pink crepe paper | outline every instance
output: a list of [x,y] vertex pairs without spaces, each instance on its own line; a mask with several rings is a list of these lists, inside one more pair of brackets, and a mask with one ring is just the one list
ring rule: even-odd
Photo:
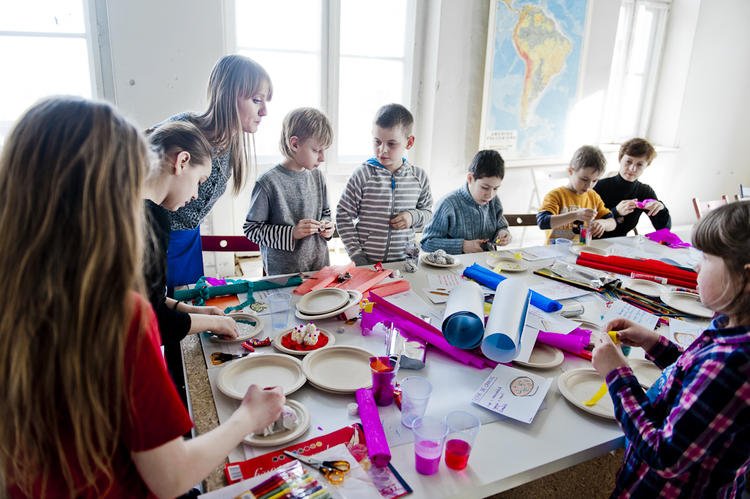
[[655,199],[648,198],[641,201],[636,201],[635,203],[638,209],[646,209],[647,206],[655,201],[658,201]]
[[381,468],[387,466],[390,462],[391,458],[391,454],[378,411],[373,395],[372,390],[368,388],[361,388],[356,391],[355,395],[358,405],[359,416],[361,420],[367,448],[371,462],[376,466]]
[[581,328],[577,328],[567,334],[551,332],[539,331],[537,341],[578,355],[590,343],[591,331]]
[[657,243],[666,245],[672,248],[692,247],[689,243],[682,241],[680,237],[672,232],[667,228],[663,228],[651,233],[645,235],[645,237]]

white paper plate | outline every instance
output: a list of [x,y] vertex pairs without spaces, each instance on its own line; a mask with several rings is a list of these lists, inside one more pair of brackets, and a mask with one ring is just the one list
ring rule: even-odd
[[599,326],[591,322],[584,320],[577,320],[577,318],[569,319],[577,323],[579,328],[584,329],[590,330],[593,332],[602,332],[602,326]]
[[298,318],[303,320],[312,321],[321,320],[334,317],[348,309],[358,304],[362,298],[362,293],[356,290],[347,290],[349,296],[349,300],[346,305],[337,310],[332,311],[324,314],[314,315],[308,315],[296,310],[295,315]]
[[454,263],[450,264],[441,264],[432,262],[426,259],[426,255],[422,255],[420,259],[422,263],[429,266],[441,268],[450,268],[455,267],[461,265],[460,261],[457,257],[457,255],[449,255],[454,259]]
[[604,381],[595,369],[591,368],[581,368],[568,371],[562,374],[558,378],[558,387],[562,395],[572,404],[582,410],[600,417],[615,420],[614,407],[611,397],[608,392],[593,406],[587,406],[583,403],[589,400],[599,389]]
[[634,374],[643,388],[646,389],[650,388],[653,384],[662,374],[662,370],[651,361],[644,359],[628,359],[628,362]]
[[491,266],[495,272],[521,272],[529,269],[528,265],[525,261],[512,258],[487,255],[487,264]]
[[349,295],[345,290],[337,288],[324,288],[309,292],[300,299],[296,306],[297,310],[306,315],[319,315],[338,310],[345,306],[349,300]]
[[564,361],[564,354],[560,349],[541,343],[537,342],[534,346],[528,361],[525,362],[516,360],[512,361],[519,365],[533,368],[546,369],[557,367]]
[[302,369],[305,375],[313,386],[337,393],[352,393],[361,388],[371,387],[371,372],[369,358],[374,355],[363,348],[342,345],[327,347],[314,351],[307,355],[302,362]]
[[247,324],[238,323],[238,329],[240,329],[238,337],[233,339],[226,339],[213,334],[209,337],[213,341],[223,343],[233,343],[247,340],[256,336],[262,332],[264,325],[263,320],[258,316],[253,314],[241,312],[227,314],[236,321],[241,320],[251,321],[255,322],[255,326],[251,326]]
[[311,418],[309,411],[303,404],[294,400],[287,399],[285,403],[288,406],[296,413],[298,420],[298,425],[293,429],[277,433],[267,436],[252,434],[247,435],[244,439],[245,443],[258,447],[267,447],[281,445],[292,441],[304,434],[310,426]]
[[335,338],[332,334],[325,330],[317,328],[320,333],[324,335],[328,338],[328,342],[325,346],[315,350],[304,351],[300,351],[287,348],[282,345],[282,337],[292,332],[289,330],[276,336],[272,343],[273,347],[282,352],[288,354],[300,356],[304,356],[314,351],[333,345],[335,342]]
[[623,287],[628,289],[650,297],[659,297],[666,290],[661,284],[648,280],[631,278],[631,279],[623,279]]
[[298,359],[284,354],[270,353],[266,354],[254,354],[247,357],[230,362],[224,366],[219,374],[217,386],[221,392],[229,397],[240,400],[244,397],[247,389],[251,384],[256,384],[261,387],[280,386],[283,390],[285,395],[289,395],[301,387],[306,380],[301,363]]
[[712,318],[715,313],[702,304],[698,295],[691,293],[679,291],[666,291],[659,296],[663,302],[670,307],[685,313],[704,318]]
[[570,247],[570,251],[575,254],[579,256],[581,252],[586,252],[605,256],[609,255],[609,251],[590,245],[582,245],[572,244]]

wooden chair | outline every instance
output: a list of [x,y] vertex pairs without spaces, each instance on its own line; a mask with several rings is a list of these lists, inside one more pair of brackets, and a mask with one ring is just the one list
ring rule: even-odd
[[259,246],[255,243],[249,240],[244,236],[230,236],[208,235],[202,235],[201,240],[202,250],[205,251],[228,252],[238,252],[259,251]]
[[524,226],[537,226],[536,218],[536,214],[504,214],[504,216],[508,222],[509,227]]
[[717,200],[705,201],[701,201],[697,198],[693,198],[692,200],[695,212],[698,219],[700,219],[705,213],[721,206],[730,203],[726,195],[722,195],[721,199]]

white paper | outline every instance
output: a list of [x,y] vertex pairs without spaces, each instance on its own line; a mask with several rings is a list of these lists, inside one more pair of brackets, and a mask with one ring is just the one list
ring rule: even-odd
[[654,331],[658,323],[659,317],[640,309],[620,300],[616,300],[607,304],[602,320],[603,326],[616,318],[625,318]]
[[531,423],[543,401],[552,382],[552,378],[545,378],[514,368],[499,364],[482,384],[472,398],[472,402],[476,404],[508,417],[527,423]]
[[430,288],[443,288],[449,290],[451,290],[456,287],[459,283],[463,281],[462,277],[460,275],[453,273],[441,273],[437,274],[429,273],[427,277]]
[[670,318],[669,323],[670,332],[669,337],[674,343],[683,348],[685,348],[691,344],[701,333],[706,327],[696,324],[694,324],[674,318]]
[[447,302],[449,294],[449,290],[445,288],[424,288],[423,291],[425,295],[434,304],[442,304]]
[[589,291],[565,284],[557,281],[547,280],[546,282],[533,284],[530,289],[552,300],[561,300],[584,296],[591,293]]
[[523,258],[528,261],[533,261],[552,258],[556,258],[561,256],[558,249],[553,246],[539,246],[535,247],[522,249]]
[[498,284],[490,313],[481,347],[482,353],[490,359],[499,362],[509,362],[517,357],[520,352],[520,345],[526,322],[526,318],[531,296],[530,291],[521,279],[508,278]]

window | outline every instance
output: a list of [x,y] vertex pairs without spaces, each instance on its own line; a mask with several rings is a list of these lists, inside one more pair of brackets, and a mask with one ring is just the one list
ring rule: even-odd
[[4,75],[0,97],[0,144],[22,112],[39,99],[48,95],[61,94],[76,95],[90,98],[94,92],[93,88],[88,35],[84,0],[30,0],[0,2],[0,64]]
[[611,142],[620,142],[635,136],[646,136],[648,132],[653,100],[671,0],[622,0],[619,17],[608,92],[604,139]]
[[371,151],[371,123],[375,112],[383,103],[398,102],[410,106],[411,70],[414,24],[414,0],[251,0],[235,0],[232,23],[237,52],[256,60],[267,70],[273,81],[274,93],[267,118],[256,134],[256,145],[259,162],[266,165],[279,159],[278,141],[283,117],[292,109],[303,106],[317,107],[327,114],[334,127],[334,143],[327,153],[328,170],[345,170],[367,158]]

